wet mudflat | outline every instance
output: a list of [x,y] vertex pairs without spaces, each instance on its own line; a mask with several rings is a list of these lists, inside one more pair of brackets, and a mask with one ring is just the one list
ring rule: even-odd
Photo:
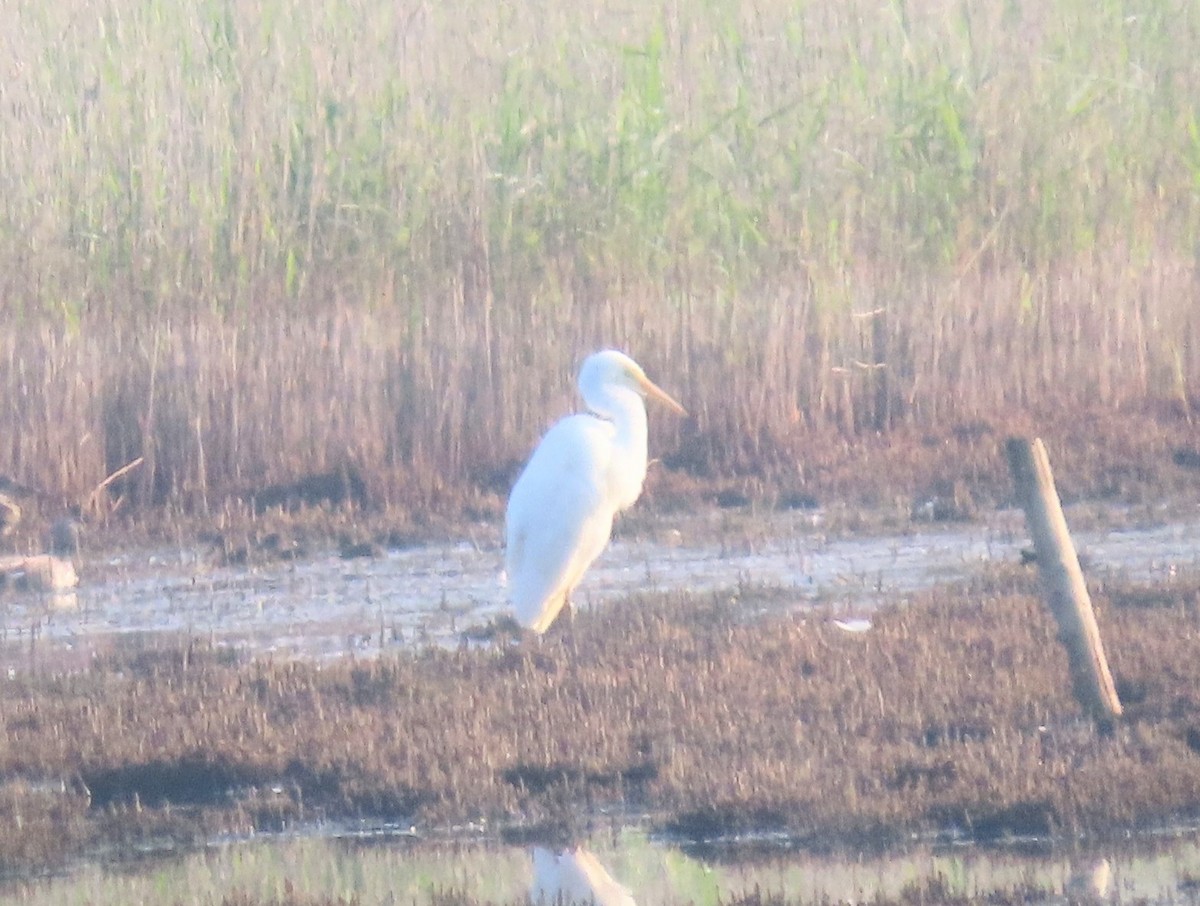
[[[22,669],[33,658],[49,665],[84,666],[96,655],[123,645],[152,645],[157,637],[191,636],[245,653],[328,659],[346,655],[363,656],[433,644],[452,645],[504,612],[503,555],[493,529],[480,529],[473,538],[380,550],[378,557],[343,559],[336,549],[317,550],[298,560],[271,560],[251,565],[222,565],[208,547],[198,542],[100,553],[84,558],[80,589],[67,595],[0,597],[0,667]],[[1027,540],[1019,512],[1005,509],[979,522],[949,525],[907,525],[900,533],[828,533],[820,512],[794,511],[742,517],[729,533],[719,531],[727,513],[658,518],[642,536],[618,538],[585,578],[576,596],[579,606],[597,606],[638,591],[703,593],[748,584],[789,590],[765,607],[777,614],[826,607],[843,614],[866,615],[879,606],[942,583],[961,581],[992,565],[1017,562]],[[1116,575],[1150,582],[1200,562],[1200,513],[1087,509],[1068,515],[1089,527],[1075,534],[1092,578]]]
[[[976,858],[965,846],[1023,839],[1054,847],[1034,881],[997,881],[1010,901],[1027,900],[1025,883],[1050,896],[1061,892],[1065,860],[1098,850],[1125,884],[1135,876],[1133,856],[1120,838],[1188,827],[1200,812],[1200,579],[1195,520],[1123,513],[1074,518],[1127,716],[1113,736],[1101,736],[1079,716],[1032,570],[1018,564],[1024,534],[1014,512],[967,526],[908,526],[902,535],[833,533],[812,513],[777,514],[753,532],[708,532],[689,545],[684,523],[644,526],[617,542],[585,585],[585,607],[534,647],[461,639],[501,610],[500,551],[487,539],[390,551],[375,559],[342,560],[333,554],[251,566],[215,565],[187,545],[93,557],[71,607],[42,599],[6,598],[0,805],[0,863],[10,879],[83,864],[72,876],[101,886],[152,879],[174,893],[168,872],[202,864],[228,879],[230,859],[286,859],[315,832],[338,855],[349,845],[335,836],[352,822],[405,828],[401,837],[384,834],[390,874],[425,891],[398,899],[415,902],[452,888],[472,902],[518,900],[529,883],[528,846],[607,838],[602,828],[638,827],[658,862],[674,865],[681,842],[704,859],[700,875],[738,853],[739,872],[762,857],[727,841],[769,840],[788,850],[888,859],[915,840],[953,842],[952,859]],[[504,889],[471,888],[474,868],[435,883],[420,842],[448,838],[517,865]],[[256,893],[247,902],[374,901],[366,888],[315,886],[312,873],[339,875],[338,858],[305,848],[306,869],[292,868],[289,883],[317,900]],[[108,854],[181,848],[200,854],[117,877],[96,862]],[[1156,902],[1188,902],[1191,857],[1175,855],[1162,890],[1136,892]],[[716,902],[654,886],[617,858],[613,876],[650,892],[644,902]],[[802,886],[779,888],[791,902],[871,898]],[[13,882],[22,897],[68,889],[63,882]],[[834,617],[870,617],[862,633],[839,629]],[[731,880],[718,888],[723,903],[752,888]],[[135,902],[125,894],[81,896],[85,902]],[[942,868],[929,868],[912,882],[938,885]],[[205,898],[144,902],[218,902],[242,884]],[[265,834],[269,847],[227,844]],[[908,872],[888,863],[881,875],[893,881]]]

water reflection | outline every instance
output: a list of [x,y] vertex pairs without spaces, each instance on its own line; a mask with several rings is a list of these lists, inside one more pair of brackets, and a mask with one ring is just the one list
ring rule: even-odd
[[1074,871],[1066,881],[1063,892],[1068,904],[1083,906],[1092,906],[1110,899],[1112,875],[1111,861],[1106,858],[1098,858]]
[[[187,906],[214,906],[234,894],[249,902],[285,900],[286,895],[351,900],[363,906],[431,903],[438,892],[456,891],[486,903],[519,903],[560,891],[576,897],[583,881],[565,875],[602,876],[611,887],[589,887],[584,902],[711,906],[757,891],[801,903],[860,903],[878,898],[897,899],[935,881],[945,895],[982,900],[993,892],[1032,902],[1136,902],[1169,904],[1196,903],[1196,878],[1200,878],[1200,844],[1192,833],[1167,839],[1130,841],[1098,851],[1069,855],[1039,847],[1001,849],[916,847],[884,854],[841,852],[819,855],[789,848],[784,841],[753,847],[705,847],[706,858],[637,831],[628,831],[587,842],[583,861],[575,848],[559,854],[491,843],[421,842],[408,833],[345,836],[296,836],[220,845],[181,858],[146,860],[123,868],[95,865],[79,868],[71,877],[0,886],[0,903],[58,906],[172,902]],[[1094,873],[1102,864],[1108,867],[1108,884],[1102,895]]]
[[557,852],[538,846],[531,850],[534,878],[530,891],[530,899],[536,904],[581,904],[587,906],[637,906],[630,890],[615,880],[591,851],[579,845]]

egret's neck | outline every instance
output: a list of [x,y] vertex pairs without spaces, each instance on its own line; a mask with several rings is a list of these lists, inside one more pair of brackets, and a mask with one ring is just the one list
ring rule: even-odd
[[585,401],[592,413],[612,423],[614,428],[612,461],[609,478],[610,487],[620,509],[630,506],[639,497],[646,473],[648,429],[645,405],[641,396],[631,389],[606,387],[602,392],[591,394]]

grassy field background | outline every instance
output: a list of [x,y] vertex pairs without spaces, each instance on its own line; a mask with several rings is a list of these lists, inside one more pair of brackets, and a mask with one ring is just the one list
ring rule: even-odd
[[319,0],[293,7],[270,0],[72,0],[51,4],[16,0],[0,43],[0,474],[76,497],[140,454],[145,464],[117,492],[131,503],[213,507],[230,491],[354,461],[383,500],[434,505],[503,484],[549,421],[569,406],[571,375],[582,355],[601,344],[625,347],[694,413],[685,423],[655,419],[655,453],[700,478],[748,474],[806,485],[812,456],[894,437],[951,436],[980,424],[1056,431],[1078,411],[1190,423],[1200,385],[1200,272],[1200,8],[1185,2],[964,3],[935,0],[624,4],[601,0],[576,4]]

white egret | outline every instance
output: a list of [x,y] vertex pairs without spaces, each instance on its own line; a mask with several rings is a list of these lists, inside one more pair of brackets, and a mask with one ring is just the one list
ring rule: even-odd
[[614,879],[592,853],[582,847],[576,847],[556,853],[543,847],[535,847],[533,851],[534,879],[530,892],[530,901],[536,904],[574,904],[578,906],[637,906],[630,891]]
[[578,386],[588,411],[561,419],[544,436],[511,491],[506,514],[506,570],[510,598],[521,626],[543,634],[556,617],[585,572],[607,545],[616,513],[634,504],[641,492],[647,469],[647,419],[644,398],[654,398],[682,416],[687,414],[683,407],[647,378],[642,368],[628,356],[611,349],[588,356],[579,373]]

